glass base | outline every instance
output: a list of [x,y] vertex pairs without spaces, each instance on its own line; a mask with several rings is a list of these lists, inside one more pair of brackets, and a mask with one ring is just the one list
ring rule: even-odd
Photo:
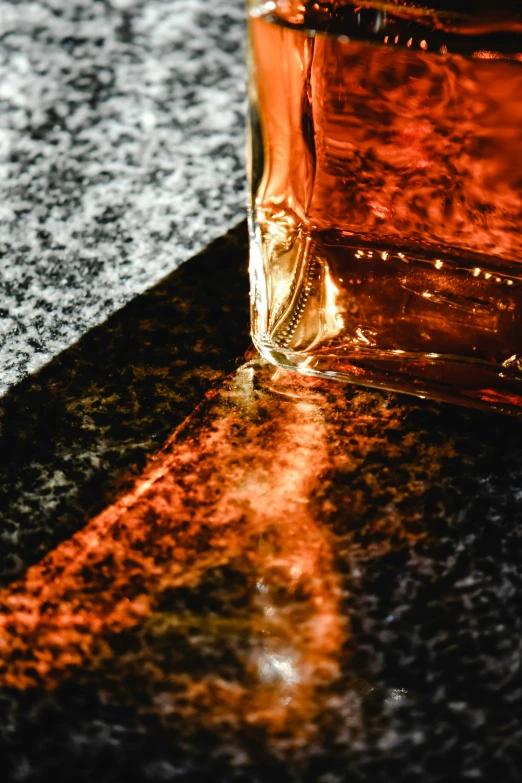
[[439,357],[435,360],[422,355],[404,353],[399,356],[377,350],[362,350],[346,351],[343,355],[311,354],[283,351],[253,337],[254,344],[262,356],[271,363],[288,370],[391,391],[518,416],[522,416],[522,378],[499,378],[499,367],[480,362],[469,362],[457,357]]
[[251,242],[250,263],[252,302],[252,335],[257,348],[268,361],[291,370],[516,415],[522,414],[522,279],[518,263],[453,248],[402,246],[392,239],[385,240],[338,231],[317,231],[287,210],[272,211],[257,209],[250,217]]

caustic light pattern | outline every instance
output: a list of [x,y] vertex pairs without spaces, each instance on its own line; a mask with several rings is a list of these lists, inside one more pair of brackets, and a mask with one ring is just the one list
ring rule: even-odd
[[[144,623],[162,621],[155,611],[166,592],[197,587],[206,573],[231,563],[245,575],[248,610],[241,618],[181,616],[168,619],[170,624],[236,627],[251,638],[243,664],[253,686],[248,691],[248,710],[253,720],[277,723],[299,709],[302,717],[317,708],[320,701],[311,697],[320,684],[334,680],[338,672],[338,656],[348,628],[339,607],[340,590],[328,533],[309,512],[309,498],[320,471],[326,468],[328,453],[320,412],[310,393],[301,399],[273,401],[273,393],[253,389],[254,368],[247,365],[217,397],[206,402],[176,433],[131,492],[29,570],[25,578],[0,592],[0,687],[53,689],[80,669],[100,669],[113,654],[110,642],[114,635]],[[245,704],[245,694],[238,690],[238,703]],[[268,402],[272,402],[272,416],[265,415]]]

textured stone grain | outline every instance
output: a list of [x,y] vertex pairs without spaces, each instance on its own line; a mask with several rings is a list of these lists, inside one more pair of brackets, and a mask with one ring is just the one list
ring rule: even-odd
[[248,346],[248,284],[246,270],[246,230],[244,223],[185,264],[144,295],[138,297],[33,376],[27,378],[0,400],[0,585],[15,578],[64,537],[78,529],[87,519],[127,487],[143,468],[147,458],[162,443],[209,390],[234,368]]
[[[113,376],[97,345],[114,357],[127,311],[103,326],[25,386],[30,411],[12,405],[5,445],[24,443],[17,425],[32,419],[32,410],[61,411],[55,450],[42,447],[43,433],[33,421],[32,443],[41,449],[31,466],[43,498],[42,513],[33,510],[33,544],[39,542],[40,563],[25,542],[25,563],[0,592],[0,742],[8,780],[41,781],[54,777],[115,783],[120,780],[265,781],[404,783],[502,779],[518,783],[522,769],[519,750],[522,739],[520,469],[521,423],[497,416],[276,372],[257,360],[242,366],[167,438],[185,408],[183,398],[208,387],[209,369],[186,337],[192,368],[177,369],[165,349],[160,290],[128,307],[149,312],[141,327],[151,335],[140,364],[123,361]],[[199,311],[199,325],[190,333],[206,357],[221,349],[220,364],[234,366],[235,346],[247,327],[244,283],[232,290],[238,268],[227,268],[221,314],[206,306],[209,277],[198,274],[228,248],[240,267],[241,232],[178,270],[170,290],[181,290],[182,274],[193,295],[178,302],[188,318]],[[113,441],[104,463],[111,487],[101,514],[74,488],[82,485],[75,476],[56,481],[56,465],[66,465],[67,443],[84,466],[108,433]],[[125,400],[131,377],[138,397],[155,405],[136,405],[132,429],[124,407],[121,432],[103,417],[116,415],[115,394]],[[145,366],[156,376],[169,366],[169,383],[151,397],[139,379]],[[64,509],[74,500],[73,524],[52,510],[60,484],[69,487]],[[81,449],[76,441],[93,403],[88,375],[95,377],[99,402]],[[205,321],[229,334],[228,353],[203,337]],[[17,471],[24,471],[30,451],[20,449]],[[235,329],[228,333],[223,325],[236,313]],[[101,475],[90,472],[99,499]],[[140,444],[136,463],[130,443]],[[25,520],[18,507],[19,531]],[[16,480],[16,469],[3,482]]]
[[[181,1],[53,2],[0,2],[1,193],[0,219],[4,388],[26,375],[1,398],[0,413],[0,778],[7,783],[166,781],[229,783],[450,783],[469,780],[519,782],[522,776],[522,535],[522,424],[501,417],[275,372],[256,359],[242,364],[249,341],[245,225],[240,226],[155,284],[238,213],[242,198],[242,78],[240,8]],[[82,334],[82,338],[33,375],[29,373]]]
[[225,6],[203,0],[93,0],[18,2],[0,1],[0,392],[42,365],[86,331],[153,284],[236,222],[244,210],[244,93],[243,7],[239,0]]

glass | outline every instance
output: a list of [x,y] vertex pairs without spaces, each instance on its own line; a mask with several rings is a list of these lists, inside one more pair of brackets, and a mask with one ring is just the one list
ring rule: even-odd
[[513,413],[522,412],[522,16],[519,2],[448,0],[422,8],[419,3],[375,2],[271,0],[249,6],[250,208],[252,328],[254,342],[264,358],[289,369]]

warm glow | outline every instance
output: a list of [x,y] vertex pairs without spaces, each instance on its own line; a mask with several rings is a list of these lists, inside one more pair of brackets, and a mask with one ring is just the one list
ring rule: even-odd
[[483,50],[485,51],[478,51],[473,53],[473,57],[476,59],[490,60],[503,59],[503,55],[497,52],[489,51]]
[[368,345],[371,345],[371,341],[365,336],[360,328],[359,327],[356,331],[358,341],[362,342]]
[[339,293],[339,289],[334,282],[328,266],[324,266],[324,280],[325,302],[324,310],[325,316],[325,322],[323,335],[323,339],[326,334],[333,336],[337,335],[344,326],[342,312],[339,308],[337,302]]
[[[225,390],[214,396],[181,427],[131,491],[30,569],[23,579],[0,592],[0,686],[21,689],[35,687],[54,688],[78,669],[100,668],[113,655],[110,638],[145,621],[154,612],[164,592],[197,585],[206,573],[233,561],[251,582],[250,607],[246,629],[251,636],[251,659],[244,665],[257,675],[257,684],[241,697],[241,709],[251,715],[251,721],[278,725],[292,715],[307,716],[320,707],[316,687],[336,676],[339,652],[345,635],[345,621],[338,605],[339,593],[328,532],[309,510],[310,493],[328,462],[325,430],[318,406],[306,398],[306,385],[291,403],[285,391],[284,375],[264,392],[253,384],[253,368],[245,365]],[[269,400],[272,417],[260,417],[243,442],[236,434]],[[306,731],[299,722],[295,731]],[[219,675],[208,671],[209,680]],[[218,620],[226,625],[226,615]]]

